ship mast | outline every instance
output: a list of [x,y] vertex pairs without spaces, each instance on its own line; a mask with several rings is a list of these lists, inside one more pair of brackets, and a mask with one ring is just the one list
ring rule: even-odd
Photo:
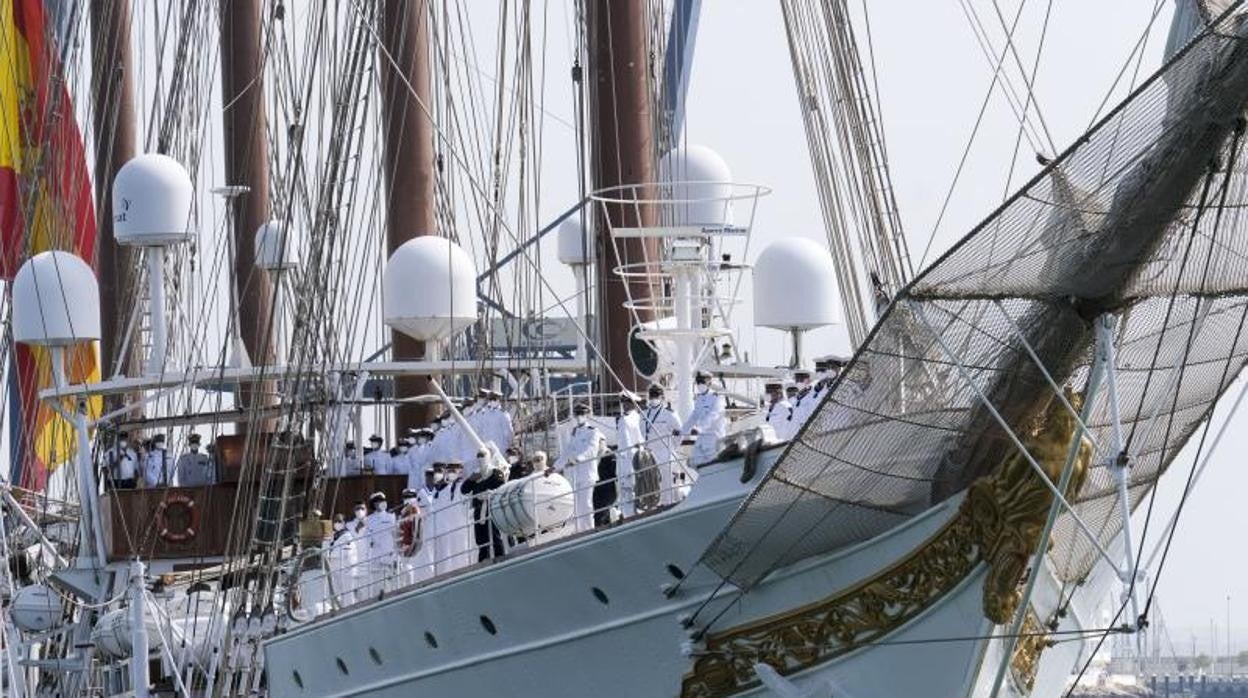
[[[267,121],[264,105],[264,81],[261,50],[261,2],[257,0],[230,0],[221,4],[221,68],[226,181],[230,185],[247,187],[248,193],[233,199],[234,279],[239,300],[237,322],[244,347],[254,365],[267,365],[273,362],[270,321],[272,287],[265,271],[254,264],[254,237],[260,226],[270,220]],[[241,386],[239,404],[248,409],[273,404],[272,391],[259,384],[253,387]]]
[[[117,244],[114,237],[112,202],[113,181],[119,169],[136,154],[136,132],[130,27],[131,25],[130,0],[92,0],[89,10],[93,55],[97,69],[92,71],[94,102],[92,112],[95,143],[95,194],[97,212],[97,264],[101,303],[101,373],[107,379],[114,371],[128,375],[138,375],[141,356],[133,336],[126,342],[126,321],[136,293],[135,250]],[[126,365],[116,365],[125,346],[129,348]]]
[[[418,236],[436,234],[435,213],[435,155],[433,151],[433,126],[430,116],[429,26],[427,2],[408,2],[404,0],[384,0],[379,30],[382,38],[378,63],[384,120],[384,158],[386,192],[386,243],[387,257],[404,243]],[[396,433],[400,438],[408,428],[424,426],[435,409],[423,404],[405,403],[395,408]],[[408,361],[426,358],[425,344],[393,329],[391,335],[393,361]],[[395,399],[431,393],[428,378],[421,376],[395,376]]]
[[[592,139],[592,164],[593,188],[597,190],[624,185],[643,185],[657,181],[656,146],[652,96],[647,72],[651,64],[646,25],[646,3],[639,0],[590,0],[586,5]],[[595,209],[596,266],[600,348],[605,366],[600,385],[605,392],[614,384],[615,375],[628,388],[637,388],[642,382],[629,357],[630,333],[634,323],[633,314],[624,304],[649,300],[655,291],[645,278],[622,278],[614,272],[616,265],[658,260],[657,242],[649,238],[628,238],[611,241],[611,227],[651,227],[657,222],[653,206],[607,205]],[[650,186],[622,190],[617,198],[653,199]],[[653,321],[653,311],[637,309],[638,322]]]

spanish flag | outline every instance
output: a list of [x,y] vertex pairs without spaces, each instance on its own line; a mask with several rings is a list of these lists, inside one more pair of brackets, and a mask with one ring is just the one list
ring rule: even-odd
[[[23,261],[37,253],[53,249],[69,250],[94,266],[96,228],[88,173],[82,139],[70,101],[54,26],[48,22],[43,0],[0,0],[0,277],[9,282]],[[18,345],[10,356],[9,389],[12,397],[10,431],[11,468],[10,481],[32,489],[43,489],[49,471],[75,455],[76,442],[71,425],[38,399],[38,391],[52,384],[50,353],[42,348]],[[101,379],[96,346],[84,343],[66,354],[66,375],[71,384]],[[102,401],[95,397],[88,406],[89,416],[99,416]],[[72,413],[78,406],[67,403],[64,407]]]

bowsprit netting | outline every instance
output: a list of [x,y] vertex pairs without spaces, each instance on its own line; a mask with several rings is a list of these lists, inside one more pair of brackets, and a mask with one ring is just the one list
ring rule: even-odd
[[[1242,368],[1248,349],[1242,321],[1248,306],[1248,233],[1241,209],[1248,204],[1248,167],[1241,152],[1242,116],[1248,103],[1248,45],[1243,18],[1227,15],[1195,41],[898,296],[822,404],[702,558],[711,570],[747,589],[776,568],[873,537],[963,490],[976,479],[989,474],[1017,448],[1002,422],[1019,434],[1054,400],[1054,383],[1079,392],[1087,388],[1094,347],[1094,321],[1107,313],[1116,317],[1116,371],[1126,452],[1133,457],[1129,485],[1131,507],[1138,504]],[[1108,400],[1099,399],[1087,422],[1098,453],[1073,508],[1104,549],[1122,528],[1113,475],[1104,464],[1113,454]],[[1097,560],[1098,550],[1067,512],[1055,528],[1051,558],[1062,579],[1080,579]]]

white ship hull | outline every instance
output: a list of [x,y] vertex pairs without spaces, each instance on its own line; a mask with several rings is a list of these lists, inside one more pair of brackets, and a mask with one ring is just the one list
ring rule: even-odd
[[[754,484],[740,482],[741,459],[705,467],[692,497],[671,510],[584,537],[566,540],[313,623],[265,642],[268,688],[273,696],[347,695],[440,696],[678,696],[695,660],[682,651],[690,639],[680,620],[694,613],[719,586],[719,577],[693,564]],[[789,677],[797,686],[835,686],[837,696],[988,696],[999,661],[999,643],[982,639],[999,633],[981,611],[983,565],[977,565],[946,594],[871,645],[837,655]],[[959,511],[960,495],[870,541],[778,571],[745,596],[725,587],[697,617],[701,623],[724,611],[713,629],[729,628],[795,610],[854,588],[923,548]],[[1043,652],[1032,696],[1057,695],[1082,651],[1081,642],[1065,642]],[[1046,582],[1037,587],[1034,609],[1043,616],[1055,604],[1057,586]],[[661,590],[676,581],[669,564],[690,576],[669,599]],[[781,450],[764,452],[758,472],[764,472]],[[739,695],[767,695],[761,687],[743,687]],[[1063,629],[1080,625],[1079,613],[1070,614]],[[1019,693],[1007,678],[1007,692]],[[822,687],[812,695],[829,695]]]

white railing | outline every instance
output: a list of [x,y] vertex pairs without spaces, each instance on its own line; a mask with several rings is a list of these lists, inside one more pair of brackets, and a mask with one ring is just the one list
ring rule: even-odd
[[[401,551],[399,513],[391,533],[395,538],[392,553],[369,554],[375,541],[365,529],[354,534],[353,550],[334,550],[329,540],[323,544],[320,573],[305,572],[298,577],[296,597],[300,599],[301,616],[319,615],[377,598],[382,595],[421,584],[429,580],[459,573],[468,568],[573,535],[603,529],[620,522],[653,512],[679,502],[687,495],[697,476],[682,455],[633,473],[631,492],[626,481],[618,477],[619,460],[617,455],[617,477],[587,484],[534,503],[536,509],[553,500],[590,495],[595,489],[614,485],[617,497],[608,506],[595,508],[587,515],[574,513],[564,522],[519,538],[496,531],[491,520],[489,497],[493,490],[475,495],[463,495],[453,506],[464,507],[463,525],[432,533],[425,529],[419,552],[407,557]],[[482,499],[482,524],[486,540],[478,545],[472,506],[476,498]],[[644,471],[651,469],[660,487],[643,493],[638,492],[636,483],[649,474]],[[446,522],[447,508],[434,511],[434,517]],[[447,486],[462,487],[464,479]],[[568,471],[578,463],[570,463],[563,467]],[[497,547],[493,541],[493,534],[500,538]],[[662,476],[670,472],[670,481]]]

